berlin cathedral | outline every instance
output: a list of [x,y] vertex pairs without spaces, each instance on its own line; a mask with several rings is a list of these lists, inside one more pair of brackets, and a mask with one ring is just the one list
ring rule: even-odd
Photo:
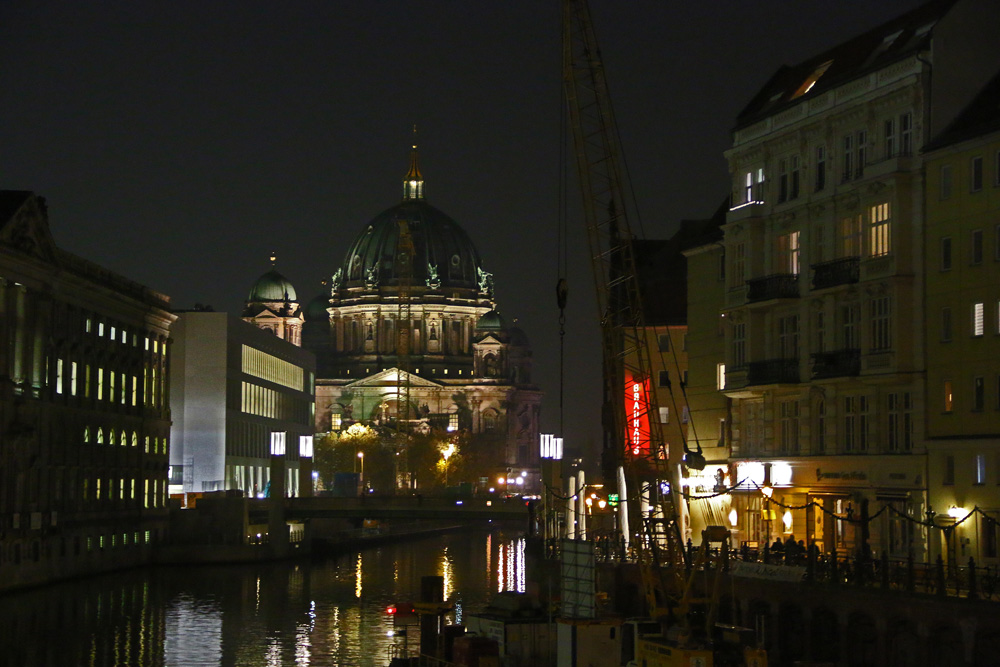
[[526,334],[500,316],[494,297],[493,275],[486,270],[475,246],[461,225],[427,202],[415,145],[403,184],[402,201],[363,225],[344,255],[342,265],[334,267],[328,290],[302,306],[292,285],[276,270],[267,271],[252,287],[242,318],[316,354],[317,364],[315,395],[315,432],[341,431],[356,423],[424,433],[434,430],[469,434],[468,441],[489,464],[490,476],[475,480],[482,484],[517,482],[520,492],[537,492],[539,485],[538,427],[542,393],[531,381],[532,354]]

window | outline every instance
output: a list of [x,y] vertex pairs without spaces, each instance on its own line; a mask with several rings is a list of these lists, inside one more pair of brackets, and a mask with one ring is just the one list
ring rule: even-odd
[[974,378],[973,395],[973,411],[978,412],[982,412],[984,409],[985,401],[984,386],[985,388],[984,377],[980,376]]
[[993,181],[995,186],[1000,186],[1000,150],[995,154],[994,165],[994,177]]
[[57,394],[63,394],[63,369],[64,363],[62,359],[56,359],[56,371],[55,390]]
[[953,396],[952,383],[950,380],[944,382],[944,412],[948,413],[952,412],[953,406]]
[[983,160],[981,156],[976,156],[970,159],[970,192],[978,192],[982,190],[983,184]]
[[664,352],[670,351],[670,338],[669,334],[658,334],[658,347],[659,351]]
[[789,159],[780,159],[778,165],[778,203],[783,203],[789,199]]
[[982,264],[983,258],[983,234],[982,230],[973,230],[971,233],[970,248],[970,263],[974,265]]
[[891,337],[891,302],[889,296],[873,298],[870,303],[871,333],[871,339],[870,343],[872,351],[885,350],[891,349],[892,344]]
[[856,257],[861,255],[861,232],[862,218],[860,214],[858,215],[842,219],[840,226],[840,235],[841,257]]
[[946,455],[945,458],[944,474],[943,485],[955,485],[955,460],[953,455]]
[[887,395],[888,420],[887,439],[888,450],[892,452],[909,451],[912,447],[912,428],[913,424],[912,401],[910,392],[892,392]]
[[454,431],[458,430],[458,414],[456,413],[449,414],[448,431]]
[[797,400],[788,400],[779,402],[780,420],[780,442],[779,440],[780,453],[785,454],[797,454],[799,450],[799,437],[798,426],[799,408]]
[[941,342],[950,342],[952,339],[952,312],[950,307],[943,307],[941,313]]
[[333,413],[331,416],[331,431],[340,431],[342,427],[342,413]]
[[862,395],[858,396],[848,396],[844,398],[844,440],[846,452],[863,452],[868,450],[868,426],[870,418],[869,409],[869,401],[867,396]]
[[842,181],[847,181],[851,180],[854,168],[854,144],[852,135],[848,135],[843,138],[843,162]]
[[891,252],[890,220],[890,211],[888,203],[880,203],[870,208],[869,215],[869,253],[871,257],[885,256]]
[[660,424],[669,424],[669,407],[659,407],[658,410],[659,410]]
[[940,239],[941,257],[940,270],[945,271],[951,270],[952,266],[952,241],[950,237],[944,237]]
[[994,261],[1000,261],[1000,225],[997,225],[994,230]]
[[974,485],[986,485],[986,456],[983,454],[977,454],[975,457]]
[[779,357],[786,360],[798,358],[799,315],[793,315],[779,318],[778,322],[779,346]]
[[908,112],[900,115],[899,119],[900,131],[900,155],[910,155],[912,151],[912,131],[913,127],[912,120],[912,113]]
[[689,407],[686,405],[682,407],[682,416],[681,420],[683,424],[687,424],[690,418],[689,411]]
[[826,418],[825,401],[821,399],[817,404],[817,425],[816,436],[814,440],[816,450],[815,453],[825,453]]
[[732,245],[732,269],[730,273],[729,284],[730,287],[739,287],[744,284],[745,276],[745,242],[738,242]]
[[857,135],[857,161],[855,169],[855,178],[859,178],[863,176],[864,167],[866,166],[867,158],[867,135],[866,131],[859,131]]
[[952,188],[952,171],[950,165],[942,165],[940,169],[939,197],[942,201],[951,198]]
[[896,124],[896,118],[891,118],[884,121],[884,151],[886,159],[896,156],[897,147]]
[[800,272],[800,232],[797,231],[777,237],[777,272],[787,274],[798,275]]
[[726,385],[726,380],[725,375],[726,365],[723,363],[718,363],[716,370],[716,380],[717,390],[724,390]]
[[815,182],[814,189],[817,193],[825,188],[826,178],[826,153],[825,146],[817,146],[815,150]]
[[658,387],[670,387],[671,385],[669,371],[661,370],[658,375]]
[[746,331],[746,327],[745,323],[733,324],[733,363],[734,367],[739,368],[746,364],[746,341],[745,337]]
[[973,337],[980,337],[984,335],[984,303],[978,302],[973,304],[972,311],[972,333]]
[[788,198],[792,200],[797,198],[799,194],[800,180],[800,160],[799,156],[792,156],[789,160],[789,185]]
[[858,304],[850,304],[842,307],[841,312],[844,349],[858,349],[860,345],[858,330],[858,324],[860,317]]

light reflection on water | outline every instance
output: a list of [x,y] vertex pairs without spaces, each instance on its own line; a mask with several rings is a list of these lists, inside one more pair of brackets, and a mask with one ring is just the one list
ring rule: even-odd
[[[388,636],[394,620],[384,612],[390,604],[417,600],[422,575],[433,574],[444,576],[446,596],[456,608],[446,621],[460,624],[468,613],[481,609],[496,590],[524,590],[524,539],[516,534],[465,532],[414,542],[397,543],[324,561],[242,566],[181,567],[126,572],[0,597],[0,664],[24,667],[54,665],[188,667],[324,667],[328,665],[380,666],[388,664],[389,648],[406,640]],[[413,630],[408,640],[411,647],[419,642]]]

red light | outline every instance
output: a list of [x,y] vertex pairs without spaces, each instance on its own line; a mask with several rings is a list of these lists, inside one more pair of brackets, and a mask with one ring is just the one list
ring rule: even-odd
[[387,607],[386,612],[387,613],[391,615],[396,614],[397,610],[396,606],[391,606]]

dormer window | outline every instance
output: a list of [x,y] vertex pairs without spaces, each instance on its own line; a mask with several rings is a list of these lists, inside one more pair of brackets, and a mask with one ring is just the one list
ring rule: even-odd
[[810,92],[818,81],[829,68],[832,64],[834,60],[830,60],[817,67],[805,80],[799,87],[792,96],[793,99],[800,97]]

